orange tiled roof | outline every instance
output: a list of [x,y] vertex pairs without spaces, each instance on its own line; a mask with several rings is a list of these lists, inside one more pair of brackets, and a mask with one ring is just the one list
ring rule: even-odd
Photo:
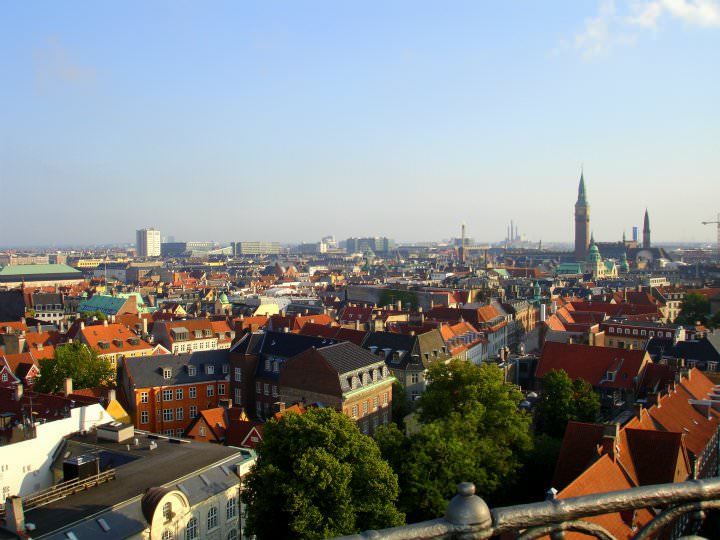
[[[87,326],[79,332],[84,342],[90,347],[97,350],[101,355],[119,353],[130,351],[151,350],[153,347],[122,324],[114,323],[106,326],[103,324]],[[130,343],[131,337],[133,340],[138,339],[137,344]],[[107,343],[107,346],[102,347],[101,342]]]

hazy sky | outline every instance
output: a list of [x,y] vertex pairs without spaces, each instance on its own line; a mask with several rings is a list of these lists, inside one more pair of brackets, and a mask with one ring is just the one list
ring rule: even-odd
[[654,240],[714,241],[715,228],[699,224],[720,211],[720,0],[556,1],[281,1],[173,2],[4,1],[0,18],[0,245],[133,242],[135,229],[151,225],[179,240],[245,240],[314,241],[329,233],[338,237],[386,235],[401,240],[439,239],[459,235],[459,224],[466,221],[469,235],[479,240],[500,241],[511,218],[534,240],[571,241],[579,169],[583,163],[596,239],[617,240],[650,210]]

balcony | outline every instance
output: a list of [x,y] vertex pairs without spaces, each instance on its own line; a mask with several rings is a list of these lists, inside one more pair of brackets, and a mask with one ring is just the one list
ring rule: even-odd
[[[703,522],[706,510],[720,510],[720,477],[681,483],[662,484],[606,493],[499,508],[490,510],[482,499],[475,495],[475,486],[470,483],[459,483],[457,495],[449,502],[445,517],[404,526],[341,537],[335,540],[421,540],[444,539],[481,540],[500,536],[528,540],[544,537],[563,538],[565,532],[573,531],[604,540],[619,540],[604,528],[582,519],[593,516],[651,508],[655,516],[642,528],[634,531],[633,540],[655,538],[678,538],[673,532],[686,524],[684,534],[691,535]],[[687,540],[700,540],[701,536],[682,536]],[[717,530],[712,537],[718,537]]]

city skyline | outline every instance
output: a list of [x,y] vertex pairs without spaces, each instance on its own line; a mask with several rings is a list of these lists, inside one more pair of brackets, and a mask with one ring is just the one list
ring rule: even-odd
[[387,236],[402,241],[438,240],[459,235],[460,223],[467,223],[468,236],[484,242],[503,240],[510,219],[534,242],[573,242],[573,207],[582,164],[592,211],[591,229],[598,241],[617,241],[641,224],[646,207],[653,220],[653,242],[715,242],[716,228],[700,224],[718,215],[717,194],[720,128],[714,94],[720,80],[712,53],[720,47],[720,3],[709,0],[565,3],[549,6],[512,2],[489,6],[460,1],[450,10],[422,2],[338,6],[329,2],[289,5],[263,3],[198,5],[179,3],[65,6],[24,3],[8,6],[0,25],[1,67],[5,75],[0,97],[10,105],[1,112],[0,179],[6,199],[23,202],[6,206],[0,215],[1,245],[132,243],[134,230],[151,225],[179,240],[272,240],[290,243],[316,241],[330,232],[340,239],[355,236]]

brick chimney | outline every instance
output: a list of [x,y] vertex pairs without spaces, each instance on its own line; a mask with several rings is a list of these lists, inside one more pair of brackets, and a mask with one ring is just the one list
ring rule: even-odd
[[24,511],[21,497],[14,495],[7,497],[5,504],[5,509],[6,513],[5,524],[5,528],[10,531],[18,534],[21,538],[26,536],[24,516]]
[[68,378],[70,377],[64,379],[64,387],[63,385],[65,397],[73,393],[73,382],[72,378]]
[[619,438],[619,425],[615,423],[604,426],[604,430],[603,437],[600,444],[602,448],[602,453],[610,455],[609,456],[615,462],[619,451],[617,447],[617,443]]

